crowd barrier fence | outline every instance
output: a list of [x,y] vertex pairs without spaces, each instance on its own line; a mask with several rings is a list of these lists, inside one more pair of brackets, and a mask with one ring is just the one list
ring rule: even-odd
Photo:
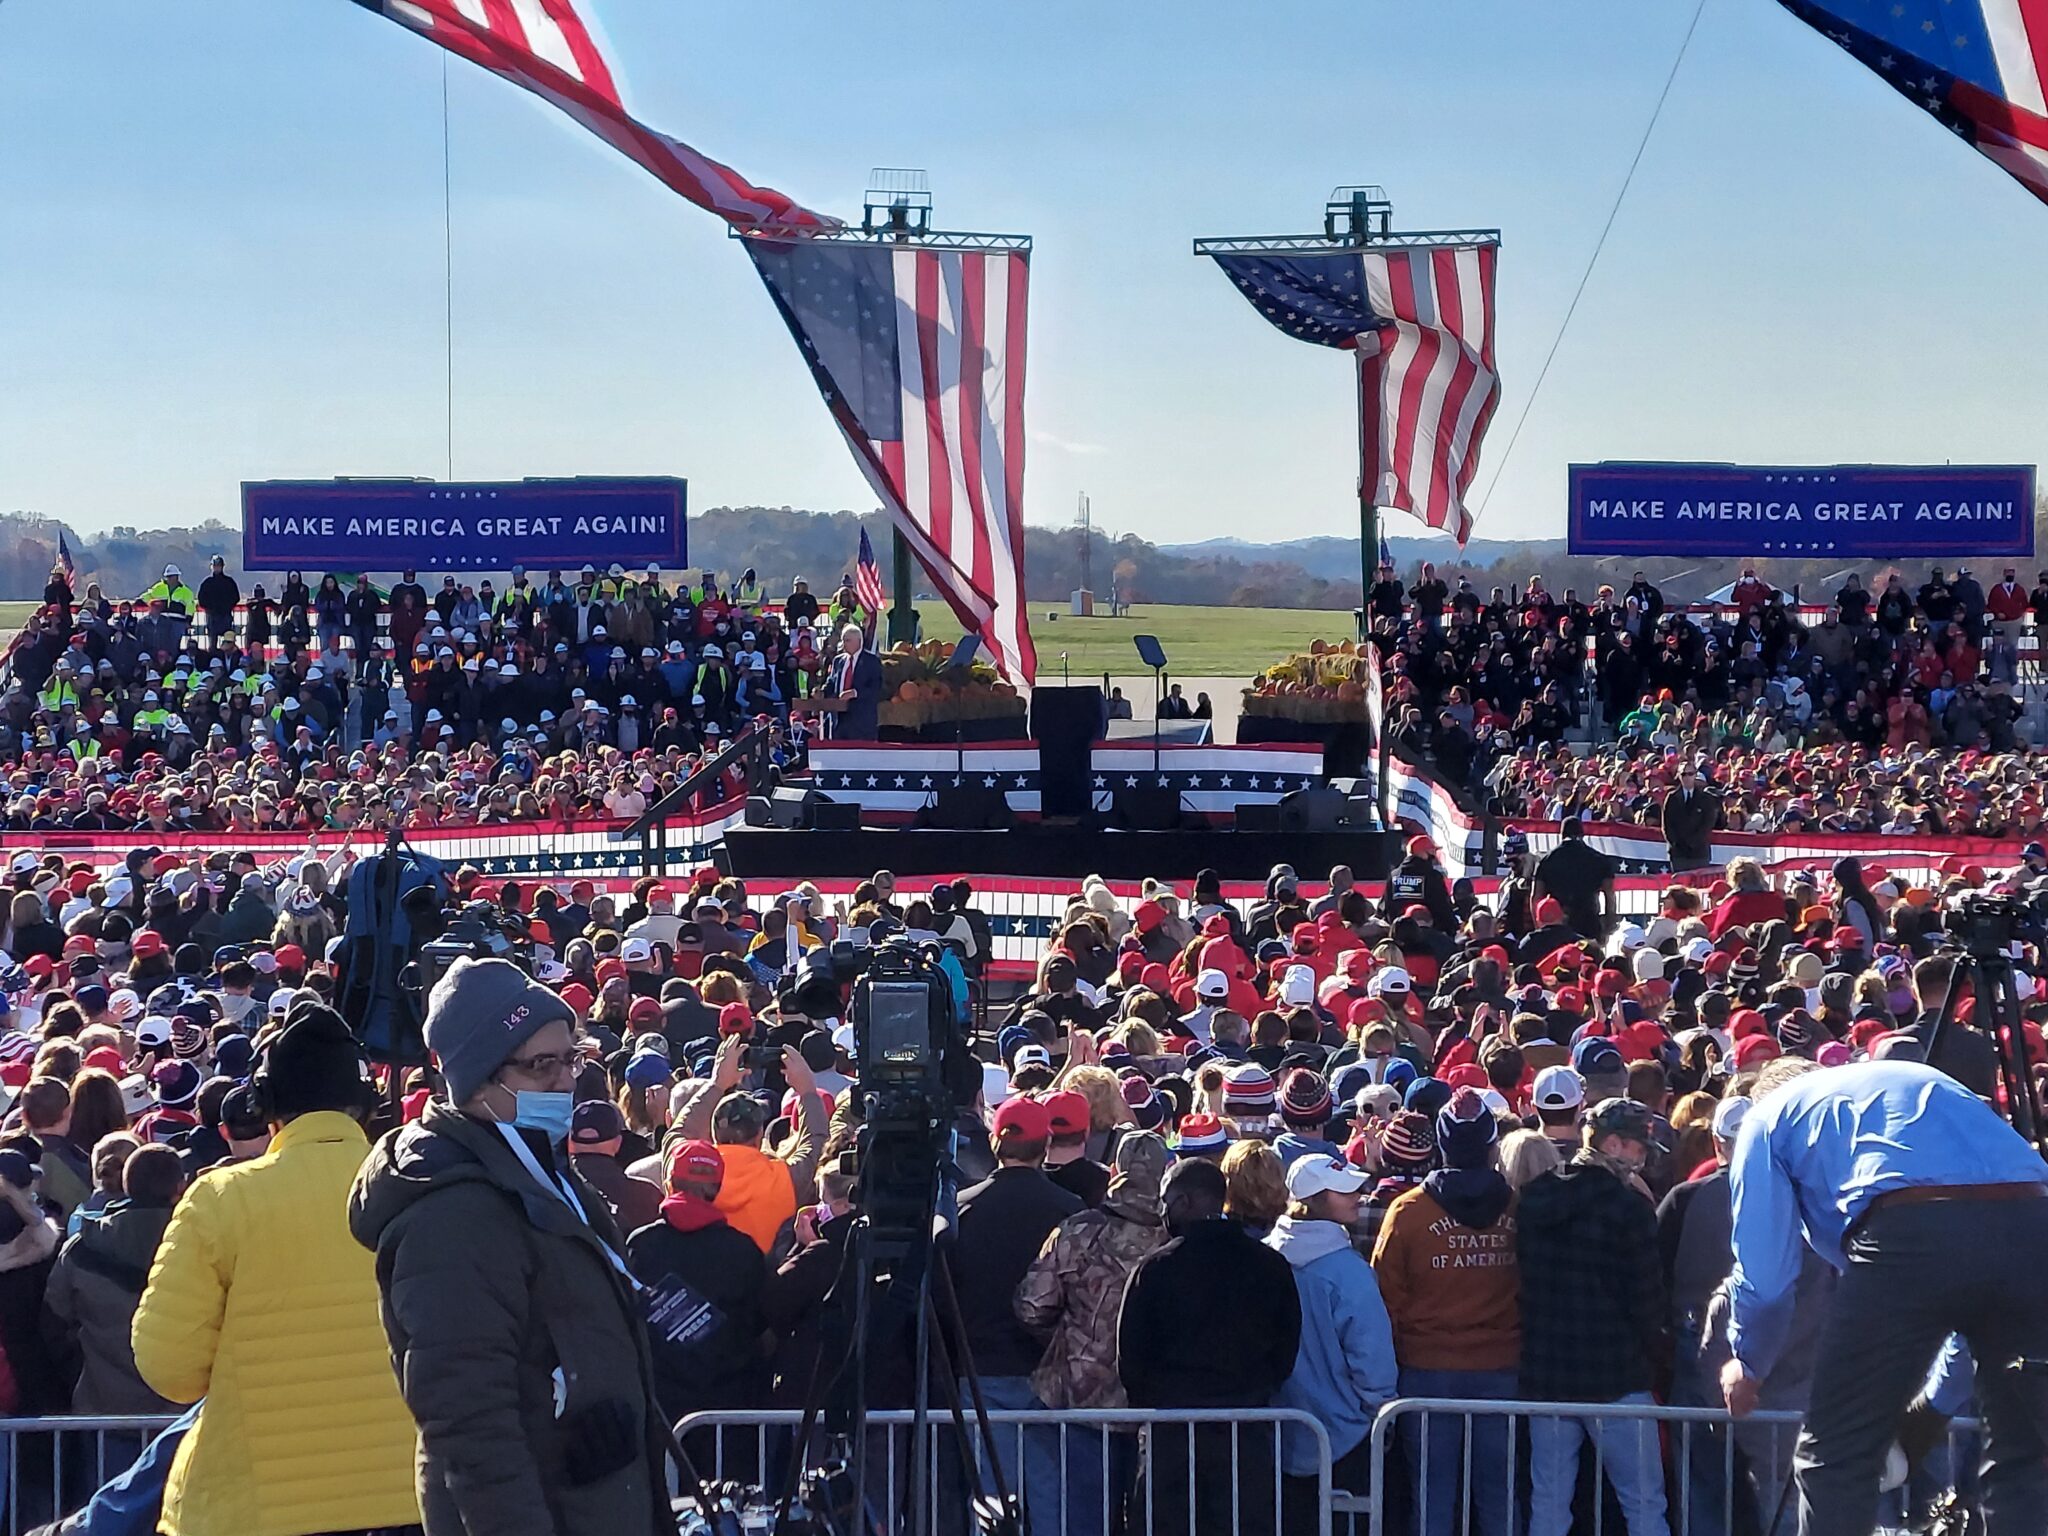
[[[992,1453],[1012,1494],[1022,1492],[1032,1536],[1271,1536],[1280,1530],[1330,1536],[1332,1529],[1331,1455],[1321,1422],[1306,1412],[1284,1408],[1196,1410],[991,1410],[987,1444],[969,1412],[968,1435],[988,1493],[988,1460]],[[788,1411],[694,1413],[676,1427],[701,1476],[714,1483],[734,1481],[780,1487],[801,1414]],[[915,1425],[908,1409],[868,1414],[866,1497],[881,1531],[909,1530]],[[923,1477],[934,1530],[968,1530],[962,1455],[949,1413],[935,1404],[929,1421]],[[1284,1443],[1307,1446],[1315,1471],[1296,1478],[1277,1475]]]
[[[1240,1536],[1280,1530],[1330,1536],[1403,1536],[1412,1532],[1495,1536],[1473,1496],[1490,1486],[1506,1493],[1507,1534],[1528,1530],[1532,1450],[1559,1426],[1573,1427],[1566,1498],[1587,1474],[1574,1531],[1627,1530],[1625,1507],[1611,1504],[1610,1466],[1654,1466],[1671,1536],[1791,1536],[1797,1516],[1786,1490],[1800,1419],[1793,1411],[1761,1411],[1734,1425],[1722,1409],[1633,1403],[1597,1404],[1402,1397],[1381,1407],[1368,1440],[1369,1490],[1353,1494],[1334,1486],[1330,1446],[1320,1423],[1300,1410],[989,1410],[993,1451],[1011,1490],[1037,1488],[1032,1536],[1101,1536],[1114,1528],[1113,1489],[1129,1488],[1127,1536]],[[174,1421],[165,1417],[59,1416],[0,1419],[6,1536],[15,1536],[76,1510],[98,1488],[129,1466],[149,1439]],[[800,1415],[793,1410],[696,1413],[677,1427],[708,1481],[779,1485]],[[1885,1495],[1886,1527],[1916,1525],[1951,1491],[1974,1510],[1978,1422],[1957,1418],[1947,1438],[1902,1490]],[[907,1513],[913,1415],[897,1409],[869,1415],[870,1501],[892,1531]],[[930,1420],[926,1494],[941,1515],[957,1515],[964,1482],[949,1414],[936,1410]],[[1287,1434],[1305,1435],[1317,1470],[1290,1488],[1270,1475]],[[1197,1519],[1201,1510],[1229,1512],[1223,1524]],[[978,1458],[989,1454],[969,1420]],[[1654,1443],[1654,1463],[1639,1454]]]

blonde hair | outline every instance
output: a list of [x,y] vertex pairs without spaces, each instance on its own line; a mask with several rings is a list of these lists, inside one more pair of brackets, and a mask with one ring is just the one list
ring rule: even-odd
[[1284,1165],[1272,1148],[1256,1140],[1237,1140],[1226,1150],[1220,1166],[1226,1180],[1225,1213],[1251,1226],[1268,1228],[1288,1209]]
[[1114,1039],[1125,1046],[1134,1058],[1150,1058],[1160,1055],[1160,1042],[1158,1034],[1147,1022],[1139,1018],[1128,1018],[1115,1030]]
[[700,998],[707,1006],[722,1007],[730,1003],[746,1001],[741,982],[729,972],[720,970],[704,977],[700,985]]
[[1732,891],[1769,891],[1769,885],[1761,866],[1756,859],[1746,856],[1739,856],[1730,860],[1726,868],[1726,876]]
[[1060,1089],[1079,1092],[1088,1099],[1090,1107],[1090,1129],[1093,1134],[1107,1130],[1120,1122],[1126,1110],[1117,1076],[1110,1069],[1096,1065],[1084,1065],[1070,1068],[1057,1084]]
[[1539,1131],[1523,1129],[1512,1132],[1502,1143],[1499,1150],[1501,1169],[1512,1189],[1520,1190],[1540,1175],[1562,1165],[1564,1156],[1559,1144]]

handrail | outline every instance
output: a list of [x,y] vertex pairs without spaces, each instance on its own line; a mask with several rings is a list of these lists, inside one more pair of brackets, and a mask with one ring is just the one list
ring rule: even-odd
[[683,809],[705,783],[714,780],[740,755],[757,753],[764,738],[762,725],[750,722],[724,749],[701,765],[668,794],[645,810],[640,817],[623,828],[610,832],[610,840],[616,842],[641,836],[655,827],[663,825]]

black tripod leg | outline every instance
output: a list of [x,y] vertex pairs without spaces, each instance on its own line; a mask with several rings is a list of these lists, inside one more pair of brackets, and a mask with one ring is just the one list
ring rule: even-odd
[[[959,1341],[960,1353],[958,1376],[967,1382],[972,1398],[977,1428],[990,1453],[990,1469],[997,1499],[1004,1509],[1021,1509],[1021,1489],[1015,1504],[1005,1482],[995,1438],[950,1271],[947,1255],[942,1249],[934,1252],[937,1280],[935,1298],[943,1302],[945,1320]],[[1020,1468],[1024,1460],[1020,1444]]]

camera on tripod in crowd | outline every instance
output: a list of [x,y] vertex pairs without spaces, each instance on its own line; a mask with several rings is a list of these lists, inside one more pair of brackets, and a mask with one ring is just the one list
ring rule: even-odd
[[2014,942],[2041,944],[2048,941],[2048,891],[2037,886],[2024,895],[1971,892],[1956,899],[1948,908],[1944,926],[1968,955],[1976,959],[2009,959]]
[[865,966],[854,985],[848,1013],[855,1033],[863,1125],[859,1144],[860,1208],[867,1221],[877,1259],[901,1258],[929,1240],[939,1175],[948,1157],[950,1129],[960,1102],[961,1061],[971,1055],[955,1018],[952,991],[937,945],[894,939],[866,951]]
[[468,902],[450,912],[441,910],[429,887],[420,887],[400,899],[416,935],[429,935],[417,943],[400,981],[423,997],[459,958],[499,958],[509,960],[529,972],[534,968],[531,936],[517,919],[492,902],[481,900]]

